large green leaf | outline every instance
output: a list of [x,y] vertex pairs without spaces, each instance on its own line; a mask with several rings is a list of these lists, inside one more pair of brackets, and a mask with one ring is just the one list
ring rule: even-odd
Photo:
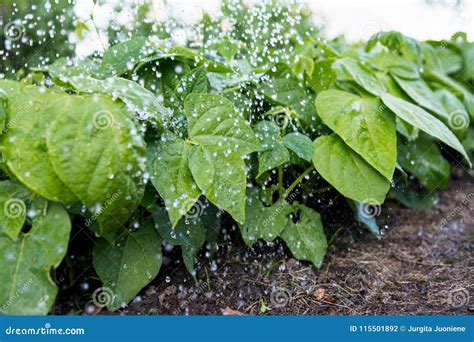
[[25,234],[21,234],[17,241],[12,242],[10,238],[0,232],[0,255],[2,255],[0,270],[0,315],[44,315],[48,313],[54,302],[57,292],[57,288],[50,275],[52,269],[58,267],[66,253],[71,228],[71,224],[67,213],[60,205],[50,203],[46,215],[34,217],[31,230]]
[[320,268],[327,250],[327,241],[319,213],[316,212],[312,209],[299,204],[298,206],[294,206],[298,209],[298,222],[295,223],[291,220],[289,220],[287,226],[283,231],[280,237],[285,241],[295,258],[299,260],[307,260],[312,262],[316,267]]
[[428,86],[422,79],[418,79],[408,80],[397,76],[392,74],[392,76],[398,84],[403,90],[412,100],[420,106],[434,113],[441,118],[448,118],[448,114],[433,92]]
[[52,104],[63,101],[70,96],[56,93],[32,86],[22,87],[12,82],[1,82],[0,86],[8,95],[8,105],[7,110],[8,118],[5,133],[1,138],[3,156],[10,171],[26,186],[42,196],[53,201],[64,203],[73,203],[78,201],[76,196],[58,176],[52,166],[46,146],[46,132],[49,125],[64,111],[68,111],[66,106],[60,112],[49,110]]
[[397,150],[396,149],[396,136],[395,117],[383,104],[378,98],[363,98],[343,91],[335,90],[329,90],[320,93],[316,100],[316,105],[319,115],[325,124],[327,125],[337,134],[355,151],[377,170],[388,179],[391,179],[395,167]]
[[106,299],[99,305],[105,305],[110,309],[117,309],[124,306],[136,296],[142,288],[152,281],[158,273],[162,263],[161,240],[151,221],[147,221],[136,231],[130,231],[126,229],[121,229],[117,234],[113,242],[103,238],[97,240],[93,250],[93,261],[94,267],[103,284],[102,292],[102,296],[97,295],[98,299]]
[[116,230],[128,220],[140,201],[143,193],[144,164],[145,152],[143,141],[132,122],[128,118],[123,106],[107,98],[99,97],[65,96],[61,100],[49,105],[47,110],[58,115],[55,121],[49,125],[47,136],[47,146],[53,169],[77,196],[91,211],[93,215],[92,219],[96,219],[100,224],[100,235]]
[[360,202],[372,204],[379,204],[383,203],[385,196],[388,191],[390,186],[390,182],[353,151],[337,136],[323,136],[316,139],[313,144],[313,162],[316,169],[326,181],[327,181],[342,194],[346,197]]
[[453,133],[439,120],[431,115],[423,109],[406,101],[396,97],[387,93],[382,96],[382,100],[387,107],[403,120],[436,138],[461,153],[461,154],[468,162],[470,166],[471,164],[468,157],[462,145]]
[[246,203],[246,219],[245,223],[240,225],[240,229],[244,241],[250,248],[259,238],[269,242],[273,241],[286,227],[289,215],[292,211],[291,205],[284,200],[280,200],[278,201],[270,207],[265,207],[262,203],[258,195],[259,191],[255,188],[249,190]]
[[92,93],[108,95],[114,98],[118,98],[126,104],[129,111],[138,113],[138,119],[145,119],[152,118],[161,124],[165,121],[169,119],[170,113],[158,100],[158,99],[153,93],[135,82],[118,77],[113,77],[103,80],[95,79],[91,77],[83,76],[60,76],[59,78],[64,82],[69,84],[77,90],[86,93]]
[[333,68],[337,70],[340,70],[344,73],[348,73],[355,82],[363,88],[370,93],[374,95],[379,96],[385,92],[386,90],[383,83],[379,81],[375,75],[368,67],[361,64],[355,59],[346,57],[338,60],[334,63]]
[[245,200],[246,178],[245,164],[242,158],[249,153],[261,150],[260,143],[252,130],[238,114],[229,100],[221,96],[213,94],[193,94],[186,97],[184,108],[188,123],[188,130],[191,143],[195,144],[189,158],[189,166],[194,179],[204,195],[214,204],[230,213],[237,222],[244,222],[245,216]]
[[180,139],[172,139],[164,143],[159,149],[156,160],[152,165],[151,174],[151,180],[159,193],[163,198],[173,227],[174,228],[183,215],[187,213],[195,204],[201,194],[201,192],[194,180],[188,165],[189,163],[188,159],[191,151],[191,145]]
[[[245,194],[247,181],[245,165],[244,161],[240,155],[236,153],[228,154],[219,148],[210,146],[204,147],[200,146],[195,148],[190,157],[190,165],[191,172],[197,184],[205,196],[218,207],[227,211],[237,222],[242,223],[245,221]],[[206,169],[202,168],[206,165]]]
[[443,157],[437,145],[426,135],[420,135],[417,140],[411,143],[404,143],[402,142],[398,144],[399,154],[398,161],[403,168],[405,170],[416,176],[422,185],[431,190],[438,188],[445,188],[448,184],[450,169],[449,163]]
[[196,143],[205,146],[217,147],[228,154],[235,153],[242,156],[258,150],[261,148],[258,140],[252,130],[238,114],[229,100],[224,97],[213,94],[196,94],[192,93],[186,99],[184,105],[184,109],[188,122],[188,130],[190,138]]
[[0,184],[0,234],[4,233],[14,241],[16,240],[26,220],[26,215],[27,213],[25,201],[31,194],[28,190],[19,184],[9,181],[2,181]]
[[104,77],[119,76],[133,69],[134,65],[140,61],[144,57],[152,52],[149,45],[147,47],[147,38],[143,37],[135,37],[135,38],[119,43],[109,48],[104,54],[99,70],[100,74]]

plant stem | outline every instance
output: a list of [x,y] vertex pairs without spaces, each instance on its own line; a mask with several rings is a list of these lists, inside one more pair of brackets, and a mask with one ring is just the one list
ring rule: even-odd
[[313,166],[310,166],[297,178],[295,180],[287,189],[283,196],[283,198],[286,198],[294,189],[314,168]]
[[278,166],[278,181],[279,187],[278,185],[279,190],[279,194],[280,196],[284,193],[283,180],[283,170],[282,166]]

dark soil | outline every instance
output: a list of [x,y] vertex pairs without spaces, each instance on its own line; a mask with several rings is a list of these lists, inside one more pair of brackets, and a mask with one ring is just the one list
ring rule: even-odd
[[171,258],[167,258],[158,278],[140,294],[132,304],[124,309],[113,313],[93,307],[83,300],[90,297],[91,290],[86,291],[81,298],[72,298],[62,294],[58,300],[67,303],[57,309],[56,314],[85,313],[84,307],[89,314],[150,315],[178,314],[201,315],[221,314],[322,315],[474,315],[474,182],[471,176],[459,169],[453,175],[448,189],[442,192],[437,207],[430,210],[405,209],[390,201],[384,206],[378,220],[385,221],[387,230],[383,238],[379,240],[367,233],[360,234],[360,229],[350,227],[339,229],[333,238],[322,268],[318,271],[308,263],[293,260],[285,247],[277,243],[272,246],[261,246],[251,250],[239,242],[222,246],[214,258],[210,259],[203,256],[197,274],[197,283],[187,272],[182,264]]

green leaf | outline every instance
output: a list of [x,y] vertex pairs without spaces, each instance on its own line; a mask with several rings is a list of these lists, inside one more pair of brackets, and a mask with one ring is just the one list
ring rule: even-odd
[[103,80],[95,79],[88,76],[57,76],[64,82],[69,84],[77,90],[81,92],[88,93],[109,95],[114,98],[118,98],[126,104],[128,110],[138,114],[138,118],[144,120],[150,117],[156,119],[161,125],[170,115],[169,110],[163,107],[156,96],[150,91],[136,83],[119,77],[113,77]]
[[0,87],[0,135],[4,134],[5,129],[5,125],[7,120],[7,93],[3,90]]
[[178,90],[179,94],[181,94],[181,98],[184,100],[186,96],[192,93],[207,93],[210,87],[209,82],[207,75],[206,69],[202,67],[198,67],[193,70],[188,74],[181,78],[180,83]]
[[61,101],[56,101],[47,108],[48,112],[57,113],[58,116],[54,122],[50,123],[47,135],[47,146],[50,158],[55,171],[84,204],[90,209],[93,215],[92,219],[97,219],[100,225],[100,235],[116,230],[127,221],[138,205],[143,194],[144,161],[145,155],[144,142],[133,124],[127,117],[126,112],[122,106],[107,98],[100,97],[64,96]]
[[8,94],[8,106],[7,110],[8,118],[5,134],[1,137],[3,156],[10,171],[24,184],[38,194],[50,200],[67,204],[78,202],[77,197],[58,176],[53,168],[46,146],[46,132],[52,121],[68,110],[67,106],[60,111],[51,110],[51,104],[64,101],[70,96],[42,90],[35,86],[19,87],[13,87],[11,82],[5,83],[1,82],[0,87]]
[[133,66],[140,61],[143,57],[150,54],[154,50],[149,51],[149,47],[147,45],[147,38],[143,37],[137,37],[132,39],[119,43],[109,48],[104,54],[100,68],[100,72],[103,77],[119,76],[133,69]]
[[395,119],[393,115],[383,104],[378,98],[362,98],[356,95],[342,91],[336,90],[329,90],[320,93],[316,100],[316,105],[318,113],[324,123],[343,139],[345,143],[366,160],[372,166],[388,179],[392,178],[393,172],[395,167],[397,150],[396,149],[396,136]]
[[388,94],[383,94],[382,100],[386,106],[402,119],[421,130],[438,139],[459,152],[467,161],[471,167],[471,163],[462,145],[453,133],[439,120],[431,115],[423,109],[408,102]]
[[10,237],[13,241],[16,241],[21,230],[26,220],[26,213],[27,213],[25,201],[31,194],[28,190],[19,184],[7,180],[0,182],[0,236],[3,232]]
[[188,122],[188,130],[190,138],[196,143],[205,147],[210,146],[214,148],[218,148],[226,153],[235,153],[242,156],[261,149],[259,142],[252,130],[238,114],[229,100],[224,97],[214,94],[191,94],[187,96],[184,105],[184,109]]
[[298,208],[299,215],[298,222],[295,223],[290,219],[287,226],[282,232],[281,237],[286,243],[289,248],[296,259],[301,260],[307,260],[312,262],[316,267],[320,268],[327,250],[327,241],[319,213],[316,212],[312,209],[301,205],[300,205],[294,207]]
[[342,194],[346,197],[360,202],[372,204],[379,204],[383,203],[385,196],[388,191],[390,186],[390,182],[373,168],[357,154],[353,151],[337,136],[323,136],[316,139],[313,144],[313,162],[316,169],[326,181],[327,181]]
[[249,189],[246,204],[246,220],[244,224],[239,225],[243,239],[247,246],[251,247],[259,238],[269,242],[273,241],[285,229],[290,214],[293,210],[290,204],[283,200],[278,201],[270,207],[265,207],[262,203],[258,194],[258,189],[254,188]]
[[156,160],[153,162],[151,170],[152,175],[151,179],[156,189],[164,200],[173,227],[175,227],[183,215],[187,213],[195,204],[201,193],[194,180],[188,165],[188,159],[192,146],[180,139],[171,139],[160,146],[158,151]]
[[450,168],[449,163],[445,160],[436,144],[427,135],[421,135],[414,142],[406,143],[401,142],[398,146],[399,154],[398,161],[403,168],[405,170],[416,176],[423,186],[430,190],[447,187],[450,173]]
[[315,62],[313,72],[309,80],[308,81],[308,85],[311,89],[317,93],[321,92],[321,91],[329,89],[336,81],[337,77],[336,73],[333,69],[332,66],[334,62],[334,59],[326,59]]
[[49,207],[45,216],[37,216],[33,221],[31,230],[27,233],[22,235],[13,243],[10,238],[0,233],[0,255],[2,255],[2,266],[0,270],[0,315],[46,315],[53,304],[58,290],[50,275],[52,270],[58,267],[66,253],[71,229],[71,224],[67,212],[58,204],[50,203]]
[[294,152],[297,156],[307,161],[311,161],[312,155],[312,143],[311,139],[307,136],[297,132],[293,132],[295,133],[290,133],[285,136],[283,140],[283,144],[290,150]]
[[424,108],[434,113],[441,118],[448,118],[448,114],[433,92],[423,80],[421,79],[410,80],[404,79],[393,74],[392,76],[400,87],[401,87],[415,103]]
[[438,194],[434,191],[423,192],[412,188],[402,183],[392,188],[387,197],[388,198],[392,198],[399,202],[406,207],[416,209],[434,209],[439,202],[439,198]]
[[153,225],[150,221],[146,221],[137,231],[130,231],[122,228],[111,242],[103,238],[98,238],[93,250],[93,261],[94,267],[101,280],[103,285],[102,292],[106,299],[105,302],[99,302],[112,310],[122,308],[138,294],[140,290],[153,280],[157,275],[162,263],[161,240]]
[[81,21],[77,21],[75,27],[75,33],[78,38],[82,41],[83,39],[83,31],[85,31],[89,32],[89,28],[88,27],[85,23]]
[[360,64],[357,60],[350,58],[341,58],[343,59],[336,60],[333,66],[334,70],[340,70],[345,73],[348,73],[355,82],[363,88],[370,93],[374,95],[379,96],[385,92],[386,90],[383,83],[379,81],[373,72],[366,66]]
[[[245,221],[245,194],[247,181],[245,164],[241,156],[237,153],[228,154],[218,147],[208,146],[204,147],[200,146],[195,148],[190,157],[190,165],[191,172],[195,181],[205,196],[218,207],[227,211],[237,222],[242,223]],[[212,177],[211,175],[210,170],[212,170]],[[206,165],[206,169],[202,168]]]
[[293,66],[293,72],[297,75],[301,76],[302,78],[305,74],[309,76],[313,75],[314,67],[314,63],[312,59],[306,56],[302,55],[299,55],[297,59]]
[[269,81],[266,78],[262,84],[261,89],[265,97],[269,102],[287,107],[297,113],[299,119],[306,129],[313,131],[317,128],[320,123],[319,119],[316,113],[316,109],[314,106],[314,95],[305,89],[300,80],[285,66],[279,65],[275,67],[276,71],[268,74]]
[[289,161],[290,157],[288,150],[285,148],[280,140],[280,128],[273,121],[261,121],[255,126],[254,130],[257,137],[260,141],[264,150],[258,154],[259,164],[259,169],[257,177],[259,177],[265,172],[281,165]]

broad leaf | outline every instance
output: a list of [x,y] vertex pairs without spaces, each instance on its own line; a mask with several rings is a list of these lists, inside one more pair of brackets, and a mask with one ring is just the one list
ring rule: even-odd
[[333,63],[334,63],[334,59],[324,59],[314,63],[314,68],[310,78],[307,83],[311,89],[317,93],[329,89],[333,85],[337,78],[336,74],[332,67]]
[[201,194],[201,192],[193,179],[188,165],[188,161],[191,150],[191,145],[180,139],[173,139],[162,144],[157,153],[156,161],[153,162],[151,171],[152,175],[151,180],[161,196],[163,197],[173,227],[175,227],[181,217],[189,211],[195,204]]
[[313,157],[312,159],[316,169],[324,179],[343,195],[348,198],[356,200],[360,202],[372,204],[379,204],[383,203],[385,196],[388,191],[390,186],[390,182],[373,168],[357,154],[348,147],[341,139],[336,136],[323,136],[316,139],[313,144]]
[[1,138],[3,156],[9,169],[21,182],[38,194],[53,201],[64,203],[73,203],[78,201],[76,196],[58,176],[52,166],[46,146],[46,132],[51,122],[61,115],[62,111],[68,111],[67,105],[60,111],[55,111],[50,108],[51,104],[67,100],[69,96],[48,91],[44,91],[37,87],[31,86],[14,89],[10,82],[5,83],[1,82],[0,87],[6,91],[8,95],[8,105],[7,109],[8,119],[5,133]]
[[280,140],[280,129],[274,122],[268,121],[261,121],[255,126],[254,130],[257,137],[260,141],[264,151],[260,152],[258,156],[259,164],[259,169],[257,177],[261,175],[266,171],[273,169],[289,161],[290,157],[289,152]]
[[145,153],[144,144],[134,125],[127,117],[126,112],[122,106],[107,98],[99,97],[66,96],[47,107],[48,112],[57,113],[58,117],[49,126],[47,137],[47,145],[50,158],[55,171],[84,204],[90,209],[93,215],[92,219],[96,219],[100,224],[99,234],[103,235],[108,232],[116,230],[128,220],[140,201],[143,194],[144,161]]
[[398,146],[399,154],[398,161],[403,168],[405,170],[416,176],[422,185],[428,189],[433,190],[437,188],[443,188],[447,187],[450,173],[450,167],[448,162],[443,157],[437,145],[426,135],[420,135],[418,139],[413,142],[407,143],[400,142]]
[[227,154],[238,154],[242,156],[261,149],[260,145],[253,131],[238,114],[229,100],[224,97],[213,94],[190,94],[185,101],[184,108],[188,123],[188,130],[190,138],[196,143],[205,147],[210,146],[214,148],[219,148]]
[[431,115],[423,109],[406,101],[385,93],[382,97],[384,104],[398,116],[405,121],[434,137],[440,140],[449,146],[461,153],[461,154],[468,162],[471,165],[470,161],[462,145],[456,137],[442,122]]
[[433,92],[428,86],[422,79],[418,79],[410,80],[404,79],[395,75],[391,75],[397,83],[403,90],[415,103],[424,108],[434,113],[441,118],[448,118],[448,114]]
[[299,260],[307,260],[312,262],[316,267],[320,268],[327,250],[327,241],[321,220],[320,215],[312,209],[299,204],[298,206],[294,206],[298,209],[298,222],[295,223],[290,219],[286,227],[281,234],[281,238],[285,241],[295,258]]
[[373,72],[366,66],[361,65],[357,60],[350,58],[343,58],[338,60],[334,63],[333,68],[349,74],[354,81],[363,88],[370,93],[374,95],[379,96],[385,92],[386,90],[382,82],[378,80]]
[[[225,210],[239,223],[243,223],[245,219],[245,194],[247,182],[245,164],[241,156],[237,153],[227,154],[219,148],[210,146],[204,147],[200,146],[195,148],[190,157],[190,168],[194,179],[204,195],[213,203],[218,207]],[[208,169],[202,169],[205,164]],[[209,175],[212,170],[212,177]]]
[[125,72],[133,70],[134,65],[140,61],[144,57],[154,51],[147,45],[147,38],[143,37],[138,37],[119,43],[109,48],[105,53],[102,59],[102,62],[99,69],[100,73],[103,77],[119,76],[125,73]]
[[95,93],[108,95],[114,98],[118,98],[126,104],[129,111],[137,113],[139,119],[144,120],[150,117],[156,120],[161,124],[169,118],[170,112],[159,102],[157,97],[153,93],[134,82],[118,77],[113,77],[103,80],[95,79],[90,77],[78,76],[74,76],[66,77],[64,76],[59,78],[64,82],[69,84],[77,90],[86,93]]
[[343,91],[335,90],[329,90],[320,93],[316,100],[316,105],[319,115],[325,124],[327,125],[337,134],[355,151],[377,170],[388,179],[391,179],[395,167],[396,157],[396,139],[395,118],[392,113],[388,110],[378,98],[363,98]]
[[148,220],[136,231],[130,231],[126,229],[122,229],[118,232],[113,241],[109,241],[103,238],[97,240],[93,250],[93,261],[94,267],[102,282],[103,286],[103,296],[107,296],[105,302],[98,303],[105,305],[110,309],[118,309],[127,305],[139,292],[144,287],[154,279],[158,273],[162,263],[161,240],[152,223]]
[[311,161],[312,155],[312,143],[311,139],[307,136],[300,133],[296,132],[294,133],[290,133],[285,136],[283,140],[283,144],[290,150],[294,152],[297,156],[307,161]]
[[67,212],[58,204],[50,203],[45,216],[37,216],[33,221],[31,230],[26,234],[21,234],[17,241],[13,243],[9,237],[0,233],[0,255],[2,255],[2,267],[0,267],[0,314],[5,315],[46,315],[53,304],[58,290],[50,275],[52,269],[57,268],[66,254],[71,228],[71,224]]
[[293,210],[290,204],[284,200],[280,200],[271,206],[266,208],[262,203],[258,195],[259,190],[254,188],[249,190],[249,191],[246,203],[246,220],[244,224],[240,225],[240,229],[243,239],[247,246],[251,247],[259,238],[269,242],[273,241],[285,228],[289,219],[289,215]]
[[296,76],[286,67],[280,65],[275,68],[276,72],[272,72],[267,75],[269,79],[262,82],[263,83],[261,89],[266,98],[269,102],[287,107],[296,112],[300,121],[304,126],[304,128],[313,131],[317,128],[320,123],[319,119],[316,113],[316,109],[314,106],[314,95],[306,90]]

